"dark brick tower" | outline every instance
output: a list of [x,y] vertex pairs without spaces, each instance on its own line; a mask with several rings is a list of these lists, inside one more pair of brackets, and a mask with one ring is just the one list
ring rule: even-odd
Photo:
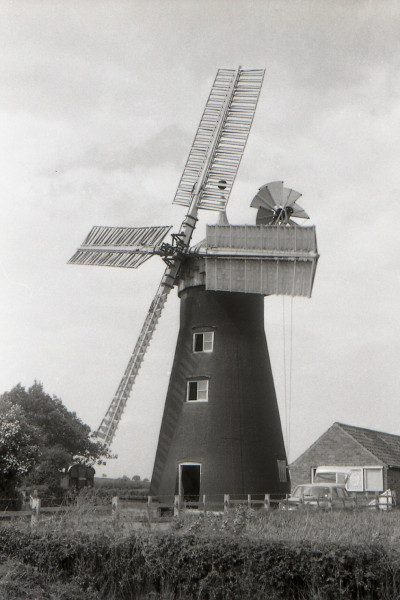
[[205,291],[198,261],[191,261],[180,286],[180,327],[162,422],[151,485],[151,495],[170,497],[175,494],[196,500],[199,495],[245,494],[287,493],[290,487],[286,466],[286,455],[264,328],[264,297],[256,294]]

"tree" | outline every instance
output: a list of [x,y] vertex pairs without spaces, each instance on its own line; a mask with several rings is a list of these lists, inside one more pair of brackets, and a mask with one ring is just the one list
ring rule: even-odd
[[38,433],[35,428],[29,425],[19,407],[0,399],[0,487],[3,497],[13,497],[15,494],[15,488],[34,466],[37,461],[39,456]]
[[0,410],[1,422],[9,423],[8,427],[14,434],[8,436],[5,428],[0,448],[3,454],[11,464],[20,465],[20,469],[14,469],[13,474],[6,470],[5,458],[0,465],[1,474],[9,481],[19,482],[23,478],[26,483],[32,485],[45,485],[55,492],[59,485],[61,471],[66,471],[70,465],[76,462],[87,464],[105,464],[104,459],[110,457],[105,445],[90,438],[90,428],[79,419],[74,412],[70,412],[56,396],[52,397],[44,392],[42,384],[35,382],[27,391],[20,384],[0,397]]

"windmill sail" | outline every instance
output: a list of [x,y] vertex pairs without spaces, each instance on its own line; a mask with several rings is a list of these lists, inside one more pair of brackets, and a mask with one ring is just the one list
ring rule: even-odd
[[252,123],[264,77],[264,70],[235,70],[220,69],[214,82],[174,199],[175,204],[190,206],[196,187],[201,188],[198,197],[198,208],[220,211],[225,210],[247,140]]
[[137,268],[157,252],[157,248],[170,230],[171,226],[134,228],[126,227],[112,227],[94,226],[81,246],[68,262],[72,264]]
[[225,209],[248,137],[264,76],[264,70],[239,70],[220,69],[217,73],[176,194],[174,202],[190,208],[177,234],[173,235],[174,245],[167,245],[169,253],[163,254],[161,241],[171,228],[165,227],[133,228],[113,227],[95,227],[69,262],[74,264],[112,266],[135,268],[139,266],[154,254],[162,254],[168,265],[149,310],[133,352],[114,397],[96,434],[110,446],[137,374],[170,290],[175,284],[184,257],[188,252],[192,235],[197,222],[197,215],[199,208],[221,211]]
[[98,437],[102,439],[108,447],[111,443],[117,428],[133,385],[156,326],[165,303],[169,292],[172,289],[161,284],[152,302],[134,349],[114,397],[96,433]]

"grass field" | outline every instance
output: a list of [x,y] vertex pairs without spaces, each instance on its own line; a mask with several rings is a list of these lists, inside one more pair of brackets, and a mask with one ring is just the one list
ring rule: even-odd
[[[0,550],[0,600],[97,600],[160,599],[235,599],[290,600],[294,598],[314,600],[358,599],[395,600],[400,597],[400,511],[328,512],[306,510],[292,513],[278,511],[256,512],[240,506],[224,514],[197,515],[189,514],[172,520],[162,532],[156,523],[150,528],[144,524],[134,524],[133,513],[122,511],[118,522],[107,516],[94,516],[91,503],[72,508],[64,514],[44,519],[32,533],[28,521],[16,521],[0,526],[7,540],[26,539],[26,549],[20,541],[17,550],[8,549],[6,542]],[[118,584],[118,578],[126,578],[129,569],[138,587]],[[309,561],[313,562],[307,587],[303,589],[302,572],[308,573]],[[240,588],[235,578],[239,563],[245,574],[240,576],[245,588]],[[286,578],[291,578],[291,596],[285,596]],[[263,577],[263,590],[268,589],[268,595],[258,595]],[[72,556],[73,566],[65,567],[65,559]],[[276,583],[268,584],[269,568]],[[109,553],[109,548],[118,548],[118,554]],[[161,571],[162,586],[151,583],[159,580]],[[327,560],[329,565],[321,570],[321,563]],[[123,560],[130,567],[121,571]],[[382,559],[383,568],[373,566]],[[179,586],[180,578],[190,583]],[[115,585],[106,584],[115,576]],[[46,549],[46,544],[52,545],[53,550]],[[261,564],[259,556],[266,553]],[[77,559],[77,547],[82,552]],[[212,567],[207,567],[212,555]],[[55,561],[51,552],[58,553]],[[175,552],[176,561],[170,561]],[[297,579],[299,591],[295,592]],[[99,583],[102,576],[105,583]]]

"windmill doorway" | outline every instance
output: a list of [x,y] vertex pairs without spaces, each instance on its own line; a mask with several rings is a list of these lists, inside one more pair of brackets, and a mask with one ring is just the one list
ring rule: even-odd
[[179,494],[181,499],[187,502],[193,502],[198,503],[200,498],[201,463],[183,463],[179,465]]

